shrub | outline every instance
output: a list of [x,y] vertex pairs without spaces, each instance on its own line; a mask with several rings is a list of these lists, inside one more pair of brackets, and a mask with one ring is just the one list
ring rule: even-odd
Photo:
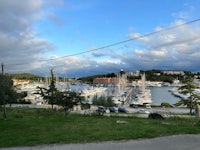
[[164,107],[171,107],[171,105],[169,103],[165,102],[161,103],[161,106]]
[[164,118],[161,114],[155,113],[151,113],[150,115],[149,113],[149,118],[152,119],[164,119]]

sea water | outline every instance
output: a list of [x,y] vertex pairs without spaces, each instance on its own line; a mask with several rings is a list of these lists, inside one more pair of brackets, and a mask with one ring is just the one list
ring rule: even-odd
[[[162,102],[166,102],[172,105],[176,103],[180,100],[180,98],[176,97],[170,92],[168,91],[171,89],[175,87],[167,86],[163,86],[161,87],[150,87],[151,92],[152,104],[153,105],[161,105]],[[91,87],[88,85],[70,85],[70,89],[72,89],[74,91],[80,91],[82,90]],[[102,95],[108,95],[107,92]]]
[[162,86],[164,87],[150,87],[152,99],[152,105],[159,105],[163,102],[166,102],[172,105],[176,103],[181,99],[177,97],[174,96],[174,94],[173,96],[171,92],[168,91],[174,87],[166,86]]

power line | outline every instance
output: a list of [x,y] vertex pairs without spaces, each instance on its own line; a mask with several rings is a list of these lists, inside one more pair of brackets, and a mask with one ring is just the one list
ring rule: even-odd
[[[87,53],[94,52],[92,51],[97,51],[103,49],[111,47],[125,43],[135,40],[140,39],[144,37],[150,36],[156,34],[166,31],[175,29],[180,27],[183,26],[194,23],[200,21],[200,18],[198,19],[187,22],[177,25],[167,28],[162,29],[157,31],[152,32],[142,35],[132,38],[130,38],[126,40],[121,41],[107,45],[97,48],[95,48],[93,49],[80,52],[68,55],[55,58],[48,59],[37,61],[40,62],[46,62],[54,60],[56,60],[69,57],[80,55]],[[25,63],[22,63],[18,64],[13,64],[15,66],[20,65],[25,65]],[[8,64],[8,65],[12,65],[12,64]],[[28,62],[27,64],[29,64]]]
[[68,55],[56,58],[44,60],[41,62],[45,61],[49,61],[63,58],[74,56],[83,54],[88,53],[95,51],[96,51],[107,48],[122,44],[123,43],[129,42],[134,40],[149,36],[162,32],[169,30],[171,30],[179,27],[184,26],[188,24],[189,24],[200,21],[200,18],[192,21],[191,21],[181,24],[167,28],[160,30],[152,32],[136,37],[121,41],[107,45],[97,48],[94,49],[81,52]]

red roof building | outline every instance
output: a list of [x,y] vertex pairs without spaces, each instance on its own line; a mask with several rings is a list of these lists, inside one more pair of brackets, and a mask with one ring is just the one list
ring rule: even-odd
[[93,81],[94,84],[110,84],[115,85],[117,82],[117,78],[95,78]]

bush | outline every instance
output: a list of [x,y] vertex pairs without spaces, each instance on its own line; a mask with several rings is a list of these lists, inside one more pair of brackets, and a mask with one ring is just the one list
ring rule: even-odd
[[114,103],[112,101],[112,97],[100,96],[99,99],[96,95],[93,99],[93,104],[96,105],[101,106],[110,107],[114,106]]
[[164,119],[164,118],[161,114],[155,113],[151,113],[150,115],[149,113],[149,118],[152,119]]
[[161,106],[164,107],[171,107],[171,105],[169,103],[165,102],[161,103]]

